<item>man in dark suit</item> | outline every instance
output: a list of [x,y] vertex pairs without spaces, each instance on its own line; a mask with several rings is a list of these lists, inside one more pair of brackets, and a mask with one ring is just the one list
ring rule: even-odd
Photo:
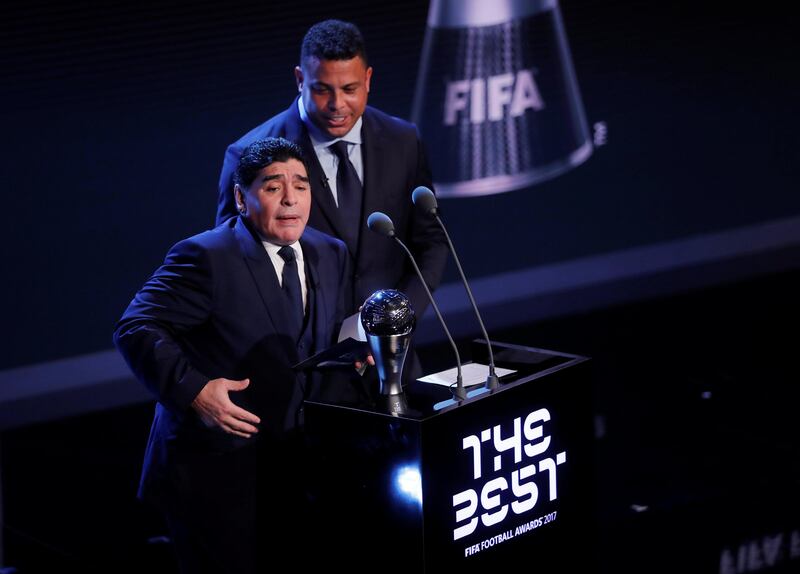
[[312,202],[306,166],[299,146],[278,137],[253,143],[244,150],[235,173],[234,194],[238,215],[214,229],[177,243],[169,252],[164,263],[138,292],[116,327],[114,341],[135,374],[158,399],[145,459],[139,495],[156,503],[165,513],[183,572],[249,573],[258,571],[254,554],[257,545],[275,551],[285,542],[274,538],[291,530],[292,519],[299,520],[300,494],[285,490],[302,479],[297,434],[302,424],[302,400],[337,392],[311,375],[296,374],[290,366],[333,343],[344,314],[343,286],[347,278],[347,252],[342,242],[306,226]]
[[446,239],[432,219],[415,213],[410,195],[417,186],[433,186],[427,160],[414,125],[366,105],[373,70],[368,64],[362,35],[355,25],[337,20],[327,20],[311,26],[303,40],[299,65],[294,72],[300,96],[284,111],[246,134],[227,148],[220,178],[217,224],[236,214],[232,175],[241,152],[250,142],[268,136],[281,136],[298,143],[309,160],[309,176],[313,201],[309,225],[345,241],[351,258],[351,282],[348,288],[347,312],[352,313],[377,289],[396,288],[408,296],[417,314],[421,315],[429,303],[427,297],[409,262],[396,244],[367,231],[366,219],[374,210],[383,212],[393,219],[397,236],[410,247],[430,289],[435,289],[441,280],[447,257]]

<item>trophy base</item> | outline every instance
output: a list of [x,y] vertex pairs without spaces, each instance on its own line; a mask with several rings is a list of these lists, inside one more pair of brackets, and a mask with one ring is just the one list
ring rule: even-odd
[[400,415],[408,414],[409,410],[407,399],[405,393],[398,393],[400,394],[381,395],[378,401],[386,411],[395,416]]

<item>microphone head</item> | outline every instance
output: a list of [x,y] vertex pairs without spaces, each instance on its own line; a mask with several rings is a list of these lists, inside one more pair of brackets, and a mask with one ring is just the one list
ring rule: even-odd
[[412,200],[416,207],[422,212],[429,215],[436,215],[438,207],[436,198],[433,192],[428,188],[424,186],[419,186],[412,192]]
[[387,237],[394,237],[394,226],[392,220],[385,214],[381,212],[374,212],[369,215],[367,222],[369,230],[371,230]]

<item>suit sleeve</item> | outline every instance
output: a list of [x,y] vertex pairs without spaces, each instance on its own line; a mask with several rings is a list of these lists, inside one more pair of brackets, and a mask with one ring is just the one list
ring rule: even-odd
[[219,225],[230,218],[238,214],[236,209],[233,190],[234,186],[233,181],[233,176],[242,153],[242,148],[236,144],[231,144],[226,150],[221,171],[218,187],[218,203],[216,217],[215,226]]
[[[429,289],[433,291],[439,286],[444,273],[448,252],[446,238],[434,218],[420,214],[413,206],[409,198],[408,206],[411,210],[410,221],[409,248],[413,254]],[[409,264],[409,268],[403,278],[399,289],[408,295],[414,308],[420,317],[430,304],[427,295],[416,274]],[[413,189],[419,186],[429,187],[433,192],[432,176],[423,144],[417,136],[416,141],[417,150]]]
[[136,295],[117,324],[114,333],[114,343],[138,379],[156,396],[157,400],[169,409],[178,412],[186,411],[209,379],[190,364],[180,344],[181,336],[206,321],[211,312],[212,288],[210,268],[206,252],[190,239],[176,245],[168,254],[163,265],[159,268]]

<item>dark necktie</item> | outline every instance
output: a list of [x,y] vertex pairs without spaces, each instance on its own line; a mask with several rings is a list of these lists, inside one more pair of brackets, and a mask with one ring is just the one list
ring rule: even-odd
[[337,197],[339,212],[344,226],[342,239],[354,250],[356,250],[361,224],[361,201],[363,193],[362,185],[357,173],[348,156],[347,149],[347,142],[340,140],[329,147],[334,152],[338,159],[337,184]]
[[287,301],[287,313],[290,323],[290,331],[295,341],[299,339],[301,333],[304,320],[304,308],[300,282],[294,248],[288,246],[283,246],[278,251],[278,253],[284,261],[284,265],[282,275],[282,289]]

